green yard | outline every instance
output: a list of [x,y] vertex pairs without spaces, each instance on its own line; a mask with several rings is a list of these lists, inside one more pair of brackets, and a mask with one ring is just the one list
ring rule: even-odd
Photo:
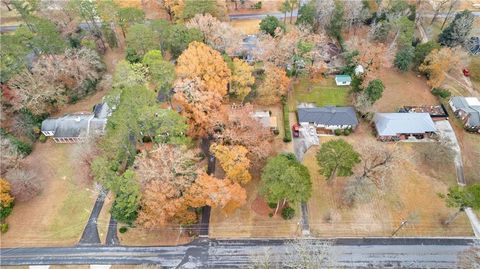
[[313,103],[319,106],[325,106],[329,105],[338,106],[345,106],[349,104],[348,95],[349,97],[350,87],[344,86],[340,87],[335,85],[333,77],[319,81],[312,81],[308,79],[301,79],[294,84],[292,93],[289,99],[289,107],[291,111],[296,111],[296,106],[301,103]]

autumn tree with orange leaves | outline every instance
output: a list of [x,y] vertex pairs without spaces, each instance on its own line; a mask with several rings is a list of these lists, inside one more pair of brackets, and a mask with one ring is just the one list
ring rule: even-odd
[[226,95],[227,91],[227,86],[231,76],[231,72],[223,58],[219,52],[200,42],[195,41],[190,43],[187,49],[179,56],[176,69],[177,77],[183,79],[194,79],[198,77],[204,84],[207,90],[217,93],[222,97]]
[[213,125],[213,116],[217,113],[221,107],[223,97],[219,93],[208,90],[203,81],[198,78],[191,79],[187,79],[177,80],[174,90],[175,92],[173,99],[174,103],[178,105],[182,108],[181,114],[187,118],[190,129],[189,130],[189,135],[196,137],[200,137],[209,133]]
[[197,208],[207,205],[216,208],[221,208],[226,213],[230,213],[234,210],[242,206],[246,203],[246,191],[238,183],[234,182],[227,178],[220,180],[204,173],[202,173],[197,178],[195,182],[185,195],[186,200],[188,205],[192,207]]
[[253,164],[258,165],[269,156],[273,151],[273,135],[271,131],[251,116],[254,111],[252,104],[247,104],[239,108],[230,108],[227,114],[228,117],[223,124],[223,130],[216,135],[218,142],[227,145],[240,145],[246,148],[248,151],[247,157],[251,160]]
[[281,98],[287,94],[288,88],[290,83],[290,79],[287,76],[285,71],[271,64],[267,64],[265,67],[265,79],[262,84],[257,91],[258,102],[263,105],[271,105],[280,102]]
[[222,168],[225,172],[227,177],[233,181],[243,185],[249,182],[252,178],[248,170],[250,167],[250,161],[247,157],[248,151],[244,146],[235,145],[237,146],[227,146],[223,145],[213,144],[210,148],[210,150],[215,156],[219,162]]

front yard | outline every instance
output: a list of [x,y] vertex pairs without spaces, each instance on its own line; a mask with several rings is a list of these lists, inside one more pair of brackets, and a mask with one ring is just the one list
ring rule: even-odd
[[[441,223],[454,213],[456,209],[447,208],[443,199],[439,198],[438,193],[446,193],[448,187],[456,184],[453,162],[444,164],[440,172],[431,167],[426,167],[417,160],[417,148],[421,144],[398,143],[398,156],[388,181],[391,185],[384,192],[376,191],[366,196],[365,202],[357,202],[351,207],[343,203],[343,195],[348,177],[338,177],[329,182],[318,172],[319,168],[315,156],[318,147],[311,148],[305,155],[304,163],[309,169],[312,176],[313,188],[313,195],[308,204],[310,227],[313,234],[317,236],[389,236],[407,216],[416,215],[416,224],[407,225],[396,234],[400,236],[471,236],[472,232],[470,224],[465,214],[461,214],[449,227]],[[368,126],[361,125],[354,134],[347,137],[341,136],[360,152],[363,144],[380,143],[371,136]],[[321,137],[321,143],[338,137]]]
[[312,103],[318,106],[325,106],[329,105],[336,106],[347,106],[349,103],[349,98],[350,86],[336,86],[333,76],[328,78],[318,81],[314,81],[304,78],[297,81],[293,86],[293,90],[289,99],[289,105],[290,111],[296,111],[297,104],[304,103]]
[[83,231],[98,193],[89,179],[86,167],[79,165],[78,161],[72,155],[72,150],[75,145],[63,144],[57,144],[50,141],[46,143],[37,143],[33,152],[24,161],[27,168],[39,177],[43,185],[43,192],[29,202],[16,202],[12,214],[6,219],[9,226],[9,231],[2,235],[1,246],[4,247],[73,245],[77,243]]

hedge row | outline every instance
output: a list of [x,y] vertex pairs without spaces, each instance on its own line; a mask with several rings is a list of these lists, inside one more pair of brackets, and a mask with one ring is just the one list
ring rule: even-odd
[[292,136],[290,128],[289,115],[289,111],[288,104],[285,102],[282,103],[283,107],[283,113],[284,131],[284,136],[283,141],[286,142],[291,142],[292,140]]

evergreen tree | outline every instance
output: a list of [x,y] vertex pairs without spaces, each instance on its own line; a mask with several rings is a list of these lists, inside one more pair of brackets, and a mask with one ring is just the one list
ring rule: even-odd
[[472,29],[473,23],[475,18],[471,11],[467,10],[463,10],[465,11],[456,14],[454,19],[448,26],[448,27],[443,30],[439,37],[439,44],[444,45],[451,47],[464,44],[468,37]]

